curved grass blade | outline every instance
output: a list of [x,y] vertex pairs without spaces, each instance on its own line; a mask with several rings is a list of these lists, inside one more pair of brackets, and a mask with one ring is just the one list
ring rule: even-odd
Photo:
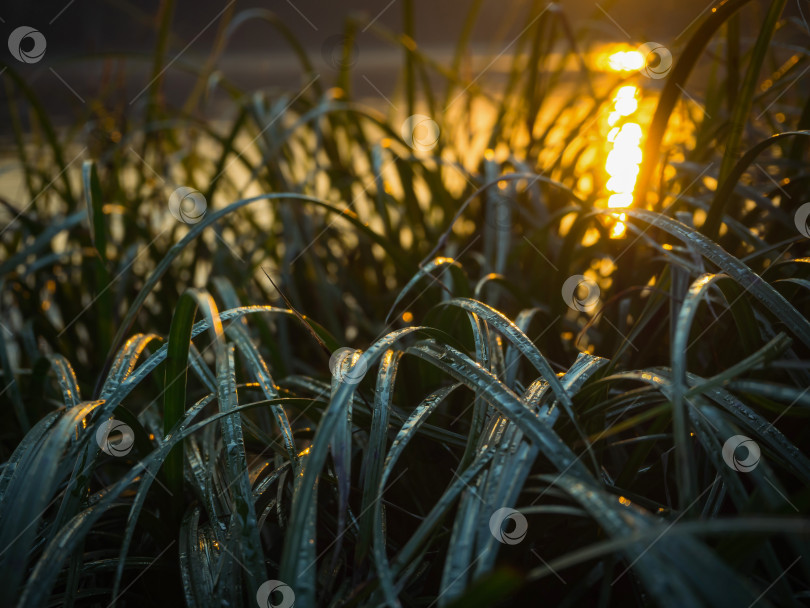
[[[392,257],[396,261],[400,261],[401,257],[399,253],[393,250],[389,242],[372,231],[364,224],[350,211],[338,209],[318,198],[296,193],[273,193],[240,200],[230,204],[226,207],[211,214],[207,214],[203,220],[193,226],[183,238],[172,246],[156,267],[127,311],[112,342],[112,349],[116,349],[121,342],[133,323],[144,302],[168,269],[174,260],[205,228],[241,208],[259,201],[273,201],[277,203],[286,199],[295,199],[310,203],[322,208],[331,213],[335,213],[346,219],[374,241],[381,245]],[[402,267],[408,267],[405,262],[401,260]],[[106,373],[109,363],[105,367],[104,372]],[[108,360],[112,357],[110,353]]]
[[727,206],[732,199],[732,195],[743,174],[755,161],[758,155],[784,138],[795,136],[803,137],[810,136],[810,131],[794,131],[776,134],[767,139],[760,142],[747,151],[728,172],[726,179],[720,182],[702,227],[701,232],[711,239],[716,238]]
[[687,80],[704,50],[718,29],[751,0],[721,0],[707,16],[685,46],[667,79],[657,105],[646,139],[641,166],[635,190],[634,205],[642,207],[646,205],[647,195],[652,177],[657,164],[670,117],[684,89]]
[[597,469],[596,458],[578,422],[573,410],[573,404],[569,395],[546,359],[539,350],[519,328],[501,313],[488,305],[474,300],[460,298],[456,298],[442,304],[457,306],[476,314],[489,323],[505,336],[532,364],[549,384],[553,392],[559,400],[586,446],[596,471]]
[[416,431],[435,408],[444,401],[450,393],[461,385],[457,384],[439,389],[431,394],[421,403],[417,406],[399,431],[386,456],[379,482],[376,499],[374,503],[374,524],[373,549],[374,559],[383,592],[386,598],[386,603],[391,606],[399,606],[400,604],[394,589],[393,573],[388,566],[388,560],[385,554],[384,537],[385,533],[382,518],[382,495],[394,466],[410,440],[416,435]]
[[810,322],[800,313],[774,288],[738,259],[728,253],[704,235],[685,225],[660,214],[640,209],[627,209],[627,215],[638,218],[663,230],[687,243],[703,256],[714,263],[760,301],[764,307],[784,323],[805,345],[810,346]]

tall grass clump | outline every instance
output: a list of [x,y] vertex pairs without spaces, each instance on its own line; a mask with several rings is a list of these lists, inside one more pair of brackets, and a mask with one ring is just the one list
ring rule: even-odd
[[[562,606],[801,606],[808,602],[810,477],[807,418],[810,405],[810,210],[808,49],[806,23],[779,3],[726,0],[704,13],[671,46],[673,68],[662,79],[599,70],[592,29],[575,30],[562,8],[531,1],[510,17],[520,24],[502,79],[477,78],[469,69],[469,42],[482,2],[470,1],[461,39],[450,62],[435,61],[416,42],[412,1],[402,0],[404,31],[392,32],[366,16],[353,16],[331,46],[326,69],[272,13],[261,9],[223,11],[210,58],[200,66],[168,62],[174,2],[161,2],[150,84],[136,103],[121,102],[114,82],[104,82],[68,127],[54,122],[18,63],[3,65],[14,163],[26,190],[23,202],[2,199],[0,334],[2,457],[0,472],[0,606],[27,606],[303,606],[508,606],[542,602]],[[301,87],[285,92],[243,91],[217,68],[221,54],[249,21],[285,38],[300,61]],[[644,155],[629,208],[607,206],[603,128],[619,86],[637,85]],[[392,104],[373,108],[353,96],[356,36],[365,29],[402,51],[402,74]],[[192,73],[195,83],[182,104],[169,103],[162,91],[174,72]],[[225,96],[232,111],[213,120],[209,103]],[[761,24],[749,38],[745,24]]]

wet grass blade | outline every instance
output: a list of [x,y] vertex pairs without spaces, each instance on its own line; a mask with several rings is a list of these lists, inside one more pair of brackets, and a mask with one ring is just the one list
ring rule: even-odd
[[739,260],[725,251],[717,244],[693,229],[687,226],[660,214],[638,209],[629,209],[628,214],[660,228],[694,247],[700,254],[717,265],[762,303],[769,311],[786,324],[790,331],[796,335],[806,345],[810,346],[810,322],[774,288]]
[[688,79],[704,50],[720,27],[751,0],[721,0],[707,15],[684,48],[667,79],[659,100],[646,138],[642,162],[635,190],[634,203],[642,207],[646,206],[647,195],[653,173],[659,160],[659,154],[669,121]]
[[759,26],[757,39],[751,52],[748,64],[741,88],[735,94],[731,120],[730,131],[725,143],[725,151],[720,169],[718,181],[723,182],[730,173],[736,161],[744,129],[749,120],[753,99],[760,72],[768,51],[770,43],[787,0],[773,0],[769,5],[768,10],[762,22]]
[[727,178],[720,183],[711,204],[701,231],[710,239],[716,238],[727,207],[731,201],[734,190],[743,175],[763,151],[779,142],[782,138],[797,136],[800,140],[810,135],[810,131],[796,131],[776,134],[769,138],[760,142],[747,151],[728,172]]

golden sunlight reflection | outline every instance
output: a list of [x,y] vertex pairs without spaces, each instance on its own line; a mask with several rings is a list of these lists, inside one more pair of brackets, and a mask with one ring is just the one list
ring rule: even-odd
[[[615,209],[626,208],[632,204],[634,190],[642,157],[641,143],[642,135],[641,127],[630,119],[638,109],[638,87],[626,84],[618,89],[613,100],[613,106],[607,122],[610,129],[606,137],[609,150],[605,164],[605,169],[609,177],[606,187],[610,194],[606,206]],[[621,238],[626,232],[626,213],[614,213],[616,220],[611,230],[610,238]],[[632,60],[627,57],[634,52],[620,51],[611,56],[611,67],[616,57],[617,70],[635,69],[620,67],[630,65]]]
[[611,69],[615,71],[633,71],[641,69],[644,64],[644,57],[639,51],[633,50],[628,51],[619,51],[612,54],[608,57],[608,64]]

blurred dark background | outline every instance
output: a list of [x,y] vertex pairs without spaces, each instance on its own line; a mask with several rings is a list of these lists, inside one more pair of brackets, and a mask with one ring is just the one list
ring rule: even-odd
[[[62,53],[149,50],[154,37],[154,18],[160,5],[159,0],[128,2],[120,0],[69,0],[34,2],[30,0],[5,0],[0,9],[0,25],[9,32],[18,25],[30,25],[46,34],[51,53]],[[577,0],[558,3],[578,28],[590,21],[602,21],[605,36],[615,35],[618,40],[627,38],[619,28],[636,38],[670,40],[711,3],[706,0],[600,1]],[[353,13],[365,13],[382,25],[398,30],[402,19],[402,2],[397,0],[274,0],[267,2],[236,0],[235,9],[262,8],[275,12],[302,41],[317,47],[324,37],[341,32],[347,16]],[[470,0],[415,0],[417,37],[421,43],[432,45],[451,43],[457,38],[471,4]],[[175,12],[174,30],[177,35],[190,40],[229,3],[221,0],[178,0]],[[474,41],[485,42],[506,22],[512,20],[514,28],[520,28],[519,15],[524,15],[532,3],[525,0],[485,0]],[[285,45],[279,36],[268,36],[265,28],[248,25],[231,47],[236,50],[283,49]],[[197,40],[201,49],[214,37],[213,26]]]
[[[99,52],[149,50],[154,36],[154,18],[160,5],[160,0],[129,2],[119,0],[69,0],[34,2],[30,0],[4,0],[0,9],[0,25],[9,32],[18,25],[30,25],[46,34],[49,44],[49,53]],[[566,13],[577,28],[591,23],[591,28],[621,42],[629,37],[666,43],[676,36],[694,19],[714,3],[707,0],[600,0],[571,0],[557,3]],[[397,0],[274,0],[263,2],[252,0],[236,0],[236,11],[252,8],[266,9],[275,12],[306,45],[318,48],[325,37],[341,32],[347,16],[353,13],[365,13],[380,24],[398,31],[402,20],[402,2]],[[472,0],[415,0],[417,38],[421,44],[433,45],[452,44],[458,36]],[[527,0],[484,0],[473,42],[487,42],[506,25],[516,34],[521,30],[521,19],[534,3]],[[190,41],[229,3],[222,0],[177,0],[173,29],[177,36]],[[235,50],[286,49],[280,36],[269,36],[266,27],[253,23],[245,27],[230,47]],[[204,49],[206,40],[211,41],[217,28],[213,26],[197,40],[199,49]]]
[[[123,96],[133,99],[151,80],[152,52],[156,43],[161,0],[62,0],[56,1],[4,0],[0,7],[0,35],[5,41],[14,29],[24,24],[40,31],[48,41],[44,59],[31,65],[15,61],[5,43],[0,50],[0,71],[13,70],[39,95],[56,122],[63,116],[73,115],[100,91],[102,84],[114,79]],[[329,67],[326,48],[344,30],[348,17],[358,17],[356,60],[352,74],[355,97],[376,97],[394,93],[402,54],[401,49],[375,31],[379,26],[397,34],[403,30],[403,0],[276,0],[261,2],[254,0],[177,0],[171,24],[171,37],[165,60],[172,63],[164,77],[163,90],[170,103],[180,102],[195,80],[182,69],[184,64],[201,65],[210,54],[224,15],[255,9],[274,12],[309,52],[325,87],[333,82],[338,70]],[[656,41],[674,50],[686,40],[685,29],[707,14],[714,0],[599,0],[572,0],[551,5],[562,9],[581,43],[629,43],[635,47],[646,41]],[[283,36],[266,22],[253,19],[235,29],[217,65],[225,78],[244,90],[299,90],[307,80]],[[486,66],[487,78],[497,77],[503,63],[491,62],[492,57],[513,52],[512,40],[531,23],[528,15],[550,4],[529,0],[484,0],[471,40],[473,56],[469,73],[473,79]],[[414,0],[415,38],[420,47],[439,63],[448,61],[474,0]],[[755,0],[743,10],[742,26],[744,41],[748,27],[755,27],[769,0]],[[0,140],[9,135],[4,105],[8,87],[0,87]],[[785,15],[798,17],[800,1],[806,15],[810,13],[810,0],[795,0]],[[208,105],[213,112],[225,111],[222,95]]]

